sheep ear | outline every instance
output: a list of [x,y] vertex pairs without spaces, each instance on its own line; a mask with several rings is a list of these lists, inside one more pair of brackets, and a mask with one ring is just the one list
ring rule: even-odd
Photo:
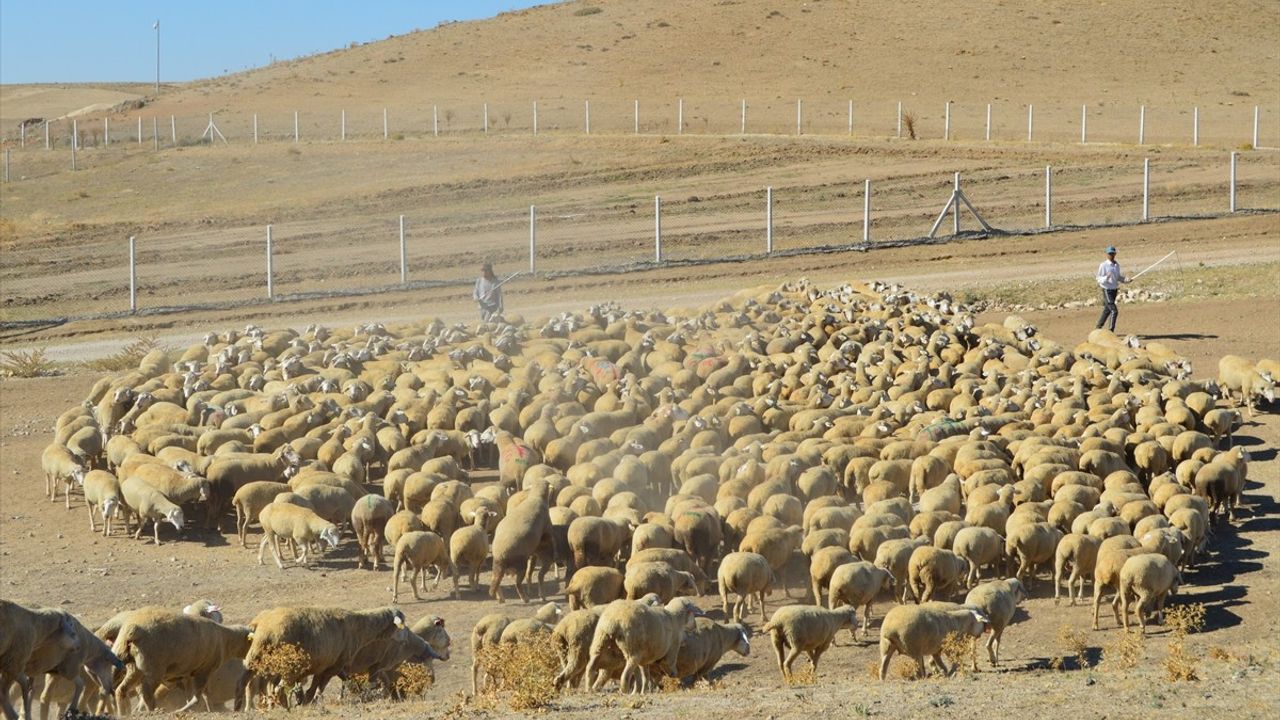
[[441,617],[437,617],[433,622],[434,626],[442,628],[445,627],[445,619]]

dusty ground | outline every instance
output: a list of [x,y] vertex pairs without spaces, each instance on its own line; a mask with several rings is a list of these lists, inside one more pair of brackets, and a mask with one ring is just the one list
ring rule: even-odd
[[[556,700],[551,707],[568,717],[631,716],[638,710],[668,715],[696,713],[717,717],[800,717],[814,712],[916,718],[945,710],[966,718],[992,712],[994,697],[1002,710],[1042,711],[1048,701],[1076,716],[1147,717],[1227,711],[1242,717],[1267,717],[1280,708],[1273,687],[1280,668],[1280,647],[1268,629],[1280,609],[1277,516],[1280,498],[1280,418],[1267,412],[1245,426],[1238,439],[1253,452],[1245,514],[1235,526],[1218,529],[1211,558],[1191,573],[1179,601],[1206,605],[1206,628],[1186,641],[1201,681],[1171,684],[1163,670],[1170,634],[1161,628],[1145,641],[1139,666],[1123,670],[1101,660],[1120,635],[1109,620],[1098,633],[1088,630],[1088,608],[1053,605],[1047,582],[1039,582],[1021,620],[1006,635],[1003,670],[918,682],[895,679],[883,685],[869,676],[878,650],[843,639],[824,658],[817,682],[796,687],[781,686],[767,640],[756,639],[751,658],[730,658],[713,688],[667,694],[633,701],[614,696],[570,695]],[[68,512],[42,498],[38,456],[56,414],[81,398],[96,376],[78,372],[58,378],[0,380],[0,594],[19,600],[65,607],[94,623],[123,608],[150,603],[180,604],[205,595],[223,603],[228,619],[242,622],[264,607],[309,600],[356,607],[389,602],[388,575],[355,570],[351,548],[344,547],[311,570],[264,568],[226,536],[193,534],[162,547],[90,534],[82,506]],[[1264,285],[1256,297],[1185,300],[1124,307],[1121,328],[1169,343],[1192,359],[1199,373],[1210,372],[1223,352],[1280,355],[1274,322],[1254,326],[1240,317],[1274,318],[1280,309],[1280,288]],[[441,714],[450,709],[487,716],[509,712],[501,702],[459,705],[468,682],[469,653],[466,638],[472,622],[498,605],[471,591],[455,602],[437,591],[424,602],[403,602],[407,615],[444,615],[455,639],[453,660],[437,666],[438,683],[424,704],[357,706],[337,704],[304,715],[407,717]],[[1084,336],[1095,318],[1094,307],[1025,312],[1047,336],[1067,341]],[[1067,659],[1064,671],[1049,669],[1056,658],[1075,656],[1060,635],[1064,627],[1082,630],[1087,668]],[[714,291],[685,287],[690,305]],[[718,604],[707,597],[700,604],[716,615]],[[665,304],[686,302],[675,290]],[[563,597],[548,582],[550,597]]]

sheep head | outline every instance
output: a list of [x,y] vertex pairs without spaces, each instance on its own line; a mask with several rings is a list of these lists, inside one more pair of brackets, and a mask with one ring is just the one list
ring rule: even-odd
[[319,538],[322,542],[327,544],[331,549],[338,545],[340,540],[338,531],[336,527],[331,524],[319,533]]
[[178,532],[182,531],[185,522],[183,513],[181,508],[175,508],[166,513],[165,521],[173,525]]

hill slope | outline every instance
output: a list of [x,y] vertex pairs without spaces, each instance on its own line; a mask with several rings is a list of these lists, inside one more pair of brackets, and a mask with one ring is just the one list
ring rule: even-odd
[[446,99],[528,100],[532,99],[667,100],[677,97],[792,101],[851,98],[976,103],[993,101],[1177,106],[1226,104],[1275,106],[1280,98],[1280,2],[1243,0],[1208,5],[1169,0],[998,2],[888,3],[877,0],[812,0],[806,3],[766,0],[672,3],[661,0],[595,0],[542,6],[481,21],[454,24],[193,84],[158,100],[154,110],[184,114],[222,110],[329,109],[387,105],[420,107]]

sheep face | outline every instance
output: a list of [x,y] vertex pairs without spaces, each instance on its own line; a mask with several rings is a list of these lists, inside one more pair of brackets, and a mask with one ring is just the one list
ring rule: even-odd
[[745,657],[750,655],[750,639],[744,626],[739,631],[738,639],[732,649],[740,655]]
[[319,538],[322,542],[327,543],[331,549],[337,546],[339,542],[339,534],[336,527],[330,526],[321,531]]
[[166,513],[165,521],[173,525],[178,532],[181,532],[185,522],[183,513],[181,508],[175,508]]
[[74,467],[70,473],[70,477],[75,480],[78,486],[83,487],[84,483],[85,472],[82,467]]

